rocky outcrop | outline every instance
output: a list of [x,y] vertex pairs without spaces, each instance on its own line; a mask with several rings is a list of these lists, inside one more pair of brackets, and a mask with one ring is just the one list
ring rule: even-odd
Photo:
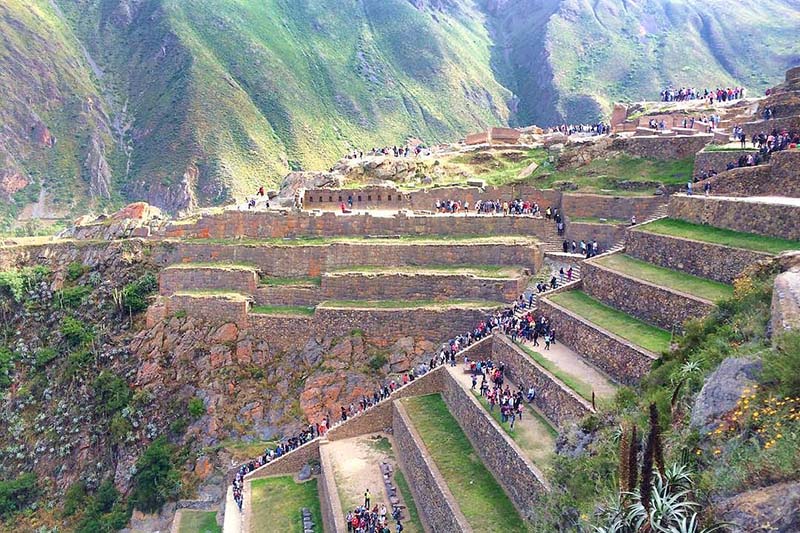
[[709,376],[696,399],[692,410],[691,425],[706,433],[715,427],[721,416],[733,410],[740,399],[743,390],[755,384],[762,365],[760,360],[741,358],[728,358],[722,362],[716,371]]
[[794,267],[788,271],[778,275],[775,280],[772,300],[770,329],[774,338],[787,331],[800,329],[800,267]]
[[749,491],[721,501],[714,506],[717,516],[721,521],[729,524],[727,530],[733,533],[742,533],[756,531],[767,531],[775,533],[791,533],[800,531],[800,482],[789,482],[774,485],[766,488]]
[[138,202],[129,205],[111,215],[101,215],[94,217],[90,215],[83,216],[76,220],[73,226],[63,231],[59,236],[63,238],[74,238],[84,240],[109,240],[133,237],[148,237],[154,232],[161,228],[167,220],[161,210],[144,202]]

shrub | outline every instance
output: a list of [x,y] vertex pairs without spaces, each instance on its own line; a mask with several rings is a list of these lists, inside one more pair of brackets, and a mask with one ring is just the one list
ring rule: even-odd
[[189,400],[188,405],[188,409],[189,413],[193,419],[197,419],[201,417],[206,413],[206,409],[202,398],[194,397]]
[[88,287],[80,285],[72,287],[67,287],[58,292],[58,296],[61,302],[64,306],[74,308],[80,306],[84,301],[91,291]]
[[96,378],[93,385],[98,410],[100,414],[109,417],[123,408],[128,405],[131,395],[130,389],[126,381],[110,371],[104,370]]
[[121,443],[124,442],[130,432],[133,429],[131,423],[120,413],[115,413],[112,418],[109,426],[109,430],[115,442]]
[[11,375],[13,371],[16,358],[15,354],[12,351],[5,347],[0,347],[0,390],[3,390],[11,385]]
[[75,281],[81,277],[88,269],[88,267],[78,262],[73,262],[68,265],[66,272],[66,276],[69,281]]
[[371,358],[368,363],[368,367],[375,372],[379,371],[382,367],[388,363],[388,360],[386,356],[382,354],[378,354]]
[[777,339],[776,348],[764,354],[763,359],[763,372],[762,377],[765,381],[776,385],[780,394],[792,397],[800,396],[800,332],[786,332]]
[[94,363],[94,356],[90,351],[83,349],[85,350],[80,350],[70,353],[67,358],[67,365],[64,374],[67,379],[70,379],[76,375],[81,371],[86,369]]
[[137,313],[143,311],[147,308],[147,297],[157,289],[157,281],[155,276],[151,273],[146,273],[137,280],[126,285],[122,292],[122,302],[123,308],[127,309],[130,313]]
[[146,513],[156,512],[170,499],[176,496],[180,488],[179,477],[172,463],[172,448],[163,436],[153,441],[137,462],[130,499],[131,504],[136,508]]
[[64,501],[63,516],[67,517],[71,516],[84,506],[87,497],[85,484],[81,481],[77,481],[70,486],[67,490],[64,497]]
[[67,316],[63,318],[61,325],[60,330],[68,342],[74,346],[84,345],[90,343],[94,338],[94,334],[89,327],[85,326],[83,323],[72,317]]
[[58,353],[55,349],[48,347],[40,349],[36,352],[35,357],[35,364],[37,368],[43,368],[58,357]]
[[8,271],[0,272],[0,289],[5,289],[9,291],[16,302],[22,302],[25,297],[25,292],[32,289],[38,283],[48,275],[50,271],[47,267],[39,266],[27,267],[19,270],[13,269]]
[[0,481],[0,518],[5,519],[9,517],[14,513],[20,511],[27,505],[36,498],[38,492],[36,475],[32,473],[26,473],[12,480],[4,481]]

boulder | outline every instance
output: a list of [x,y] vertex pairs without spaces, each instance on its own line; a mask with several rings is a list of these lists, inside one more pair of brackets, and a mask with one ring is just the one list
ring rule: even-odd
[[776,533],[790,533],[800,531],[800,482],[781,483],[768,487],[749,491],[724,500],[715,505],[716,515],[722,521],[730,524],[727,530],[733,533],[742,533],[752,531],[768,531]]
[[720,417],[734,409],[741,396],[744,389],[750,387],[756,383],[756,378],[762,366],[760,361],[746,358],[727,358],[708,378],[696,399],[692,410],[691,425],[706,433],[713,429]]

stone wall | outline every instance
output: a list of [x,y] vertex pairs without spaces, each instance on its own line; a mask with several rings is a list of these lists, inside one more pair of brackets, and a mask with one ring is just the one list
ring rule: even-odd
[[327,446],[327,442],[323,441],[319,447],[320,465],[320,469],[321,473],[318,479],[318,491],[319,495],[324,529],[326,532],[335,533],[343,532],[347,530],[347,525],[345,521],[345,513],[340,499],[335,480],[333,461]]
[[682,159],[693,156],[713,140],[713,134],[696,134],[689,136],[683,136],[663,137],[659,136],[625,137],[614,139],[611,146],[612,150],[619,150],[634,156],[662,160],[671,160]]
[[194,223],[169,224],[159,236],[182,239],[200,238],[205,239],[221,239],[244,238],[253,239],[278,238],[351,236],[440,235],[448,236],[465,235],[504,235],[549,236],[555,227],[552,221],[530,216],[509,216],[505,217],[479,216],[408,216],[403,212],[390,216],[373,216],[368,213],[364,214],[341,215],[330,211],[317,214],[312,212],[232,211],[204,216]]
[[584,291],[594,298],[608,305],[656,326],[669,330],[674,326],[683,324],[686,319],[707,316],[715,306],[710,302],[686,293],[662,287],[646,281],[628,276],[589,260],[582,264],[581,277]]
[[456,503],[440,472],[428,455],[423,443],[413,426],[401,402],[393,402],[393,434],[400,465],[410,487],[423,524],[427,524],[433,533],[473,532],[471,527]]
[[235,298],[230,298],[223,295],[206,295],[199,297],[176,294],[165,298],[165,312],[167,317],[179,312],[205,321],[211,324],[234,323],[241,328],[246,328],[249,324],[248,316],[249,304],[246,300]]
[[772,178],[770,166],[765,164],[756,166],[736,168],[728,171],[724,171],[712,177],[694,184],[694,190],[701,194],[706,184],[710,185],[710,192],[715,195],[738,196],[745,196],[781,194],[774,191],[775,185]]
[[643,221],[651,216],[656,210],[667,202],[666,197],[653,195],[647,196],[626,197],[592,194],[564,193],[562,197],[562,208],[567,217],[587,217],[606,218],[629,221],[634,214],[639,222]]
[[261,286],[256,289],[255,296],[255,301],[257,305],[307,306],[314,306],[321,302],[319,287],[269,286]]
[[521,266],[536,272],[541,268],[543,253],[539,245],[521,238],[518,244],[478,244],[446,242],[427,244],[405,244],[390,241],[355,243],[335,243],[328,245],[296,245],[220,244],[189,242],[165,243],[156,250],[154,259],[161,265],[192,262],[244,262],[255,265],[265,274],[280,277],[318,276],[331,270],[366,265],[389,267],[395,266],[458,265],[472,264]]
[[596,240],[600,248],[601,252],[606,251],[611,248],[616,244],[624,240],[627,226],[623,225],[603,223],[569,222],[566,225],[566,236],[564,237],[570,241],[574,240],[578,243],[582,240],[588,242]]
[[387,299],[391,300],[450,299],[454,298],[484,300],[498,302],[509,302],[517,298],[527,286],[527,277],[501,279],[495,278],[483,278],[472,275],[429,274],[351,273],[342,272],[323,275],[320,293],[323,300],[372,300]]
[[541,312],[549,318],[558,331],[559,340],[584,357],[615,380],[626,385],[635,385],[650,371],[652,363],[659,357],[589,322],[545,297],[540,299],[538,305]]
[[171,295],[176,292],[198,290],[227,290],[244,294],[251,295],[255,293],[258,280],[257,272],[253,268],[215,267],[204,267],[180,268],[168,268],[161,271],[159,275],[159,290],[161,295]]
[[703,171],[713,170],[719,173],[725,171],[728,163],[732,162],[736,164],[741,156],[758,153],[754,148],[747,150],[723,151],[709,151],[703,150],[696,154],[693,176],[697,176]]
[[320,439],[315,439],[289,452],[280,458],[260,467],[247,475],[245,479],[250,480],[279,475],[295,475],[307,464],[320,461],[320,453],[319,449],[320,443]]
[[590,403],[576,393],[547,370],[538,364],[502,334],[494,334],[492,347],[493,359],[497,363],[502,362],[506,364],[506,372],[509,378],[516,386],[526,388],[532,384],[537,392],[534,403],[539,410],[556,426],[560,428],[595,411]]
[[444,397],[449,410],[469,439],[475,452],[500,484],[522,516],[528,518],[535,514],[536,505],[542,494],[548,491],[549,487],[540,470],[529,460],[518,446],[486,411],[471,393],[448,372],[444,372]]
[[764,121],[765,120],[743,123],[742,125],[743,131],[749,140],[753,135],[763,132],[769,135],[775,128],[779,131],[784,130],[795,131],[800,130],[800,116],[790,116],[788,117],[782,117]]
[[757,261],[770,257],[769,254],[696,241],[681,238],[650,233],[640,229],[628,230],[626,242],[626,253],[634,257],[656,265],[682,271],[697,276],[729,284],[749,266]]
[[316,336],[318,331],[313,316],[297,316],[253,313],[248,316],[251,331],[258,338],[268,341],[271,351],[288,352],[302,349],[310,339]]
[[774,203],[761,203],[750,201],[740,201],[711,197],[678,195],[671,198],[669,209],[671,217],[685,220],[698,224],[707,224],[717,227],[743,232],[783,238],[793,240],[800,240],[800,204],[793,205]]

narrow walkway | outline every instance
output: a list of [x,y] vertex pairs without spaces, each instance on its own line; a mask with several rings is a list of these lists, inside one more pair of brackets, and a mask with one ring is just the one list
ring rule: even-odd
[[[243,528],[243,513],[240,512],[233,496],[233,487],[229,484],[226,498],[223,528],[223,533],[247,533]],[[249,483],[244,484],[249,486]]]
[[520,341],[527,347],[535,351],[559,367],[560,370],[589,385],[595,393],[598,398],[603,399],[611,398],[616,394],[617,386],[610,379],[594,367],[589,364],[578,354],[560,342],[551,345],[550,350],[544,350],[542,341],[539,347],[534,347],[531,341]]
[[[515,422],[514,429],[510,429],[509,424],[500,424],[504,430],[516,443],[534,464],[542,470],[546,470],[551,465],[555,452],[555,430],[544,422],[544,416],[534,410],[533,406],[526,403],[523,418]],[[452,376],[458,380],[467,389],[471,389],[471,375],[466,372],[462,363],[454,367],[447,367]],[[499,406],[496,406],[493,413],[486,413],[490,416],[497,415],[499,418]],[[506,382],[514,391],[517,387],[506,378]],[[480,378],[475,390],[477,398],[479,392]]]

